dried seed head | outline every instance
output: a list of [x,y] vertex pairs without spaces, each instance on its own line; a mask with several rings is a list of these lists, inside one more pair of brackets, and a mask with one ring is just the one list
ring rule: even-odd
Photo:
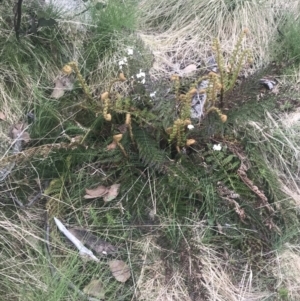
[[196,140],[194,139],[187,139],[186,144],[186,146],[190,146],[196,143]]
[[192,97],[197,93],[197,89],[195,88],[193,88],[187,93]]
[[130,113],[126,113],[126,117],[125,124],[128,125],[131,123],[131,114]]
[[175,75],[172,75],[170,79],[172,80],[170,81],[175,81],[179,80],[179,76],[174,74]]
[[173,130],[173,127],[169,127],[166,129],[165,130],[168,135],[172,134]]
[[220,117],[221,120],[224,124],[227,120],[227,115],[223,114],[221,114]]
[[221,83],[217,83],[217,89],[221,90],[223,86],[222,85]]
[[105,92],[101,94],[101,100],[104,100],[108,98],[109,96],[109,92]]
[[123,135],[122,134],[118,134],[113,136],[113,140],[116,142],[120,142],[121,138],[122,140]]
[[72,67],[68,64],[67,64],[62,68],[62,72],[67,75],[70,75],[73,71]]
[[111,121],[112,117],[111,114],[106,114],[104,117],[105,120],[107,121]]
[[178,119],[174,121],[174,125],[179,125],[184,124],[184,121],[182,119]]
[[186,96],[185,94],[180,94],[179,99],[181,100],[185,100]]
[[211,70],[208,74],[209,77],[214,77],[218,76],[217,73],[216,73],[212,71]]

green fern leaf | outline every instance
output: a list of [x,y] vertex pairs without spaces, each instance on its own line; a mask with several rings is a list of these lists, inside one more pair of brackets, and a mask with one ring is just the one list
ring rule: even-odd
[[168,161],[167,160],[165,152],[160,149],[158,144],[156,140],[153,138],[151,136],[145,129],[141,128],[134,128],[133,131],[133,135],[137,146],[139,151],[139,155],[143,162],[148,165],[153,166],[160,168],[162,168],[164,164]]

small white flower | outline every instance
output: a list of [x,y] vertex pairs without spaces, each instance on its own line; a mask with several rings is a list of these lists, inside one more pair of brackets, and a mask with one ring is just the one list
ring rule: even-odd
[[123,65],[127,65],[127,59],[125,56],[123,59],[118,62],[120,68],[122,68]]
[[133,55],[133,49],[131,48],[127,48],[127,54],[129,55]]
[[153,91],[155,92],[150,93],[150,97],[153,98],[155,97],[157,91]]
[[145,78],[146,75],[144,71],[143,73],[141,69],[140,68],[140,73],[136,74],[137,79],[138,78],[143,78],[141,77]]
[[220,151],[222,148],[221,144],[216,144],[214,145],[213,146],[213,150],[218,151]]
[[137,74],[136,75],[137,78],[142,80],[139,81],[143,84],[145,84],[145,79],[146,75],[144,71],[143,73],[141,69],[140,68],[140,72]]
[[190,130],[194,129],[194,125],[190,124],[186,127]]

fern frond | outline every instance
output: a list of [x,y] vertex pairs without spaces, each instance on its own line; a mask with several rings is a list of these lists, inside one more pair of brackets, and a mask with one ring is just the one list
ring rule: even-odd
[[141,128],[133,127],[133,135],[137,146],[139,151],[139,155],[143,162],[148,165],[158,167],[158,168],[162,168],[163,166],[167,161],[166,153],[160,149],[157,141],[153,138],[151,136],[147,131],[146,129]]

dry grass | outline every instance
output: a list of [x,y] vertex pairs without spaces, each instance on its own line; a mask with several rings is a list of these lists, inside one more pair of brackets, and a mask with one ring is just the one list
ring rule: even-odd
[[[205,251],[204,255],[201,256],[203,267],[203,278],[202,285],[206,288],[208,297],[207,300],[222,301],[226,300],[231,301],[246,301],[262,300],[270,295],[271,293],[267,291],[262,291],[252,283],[253,277],[258,277],[253,272],[250,265],[240,266],[240,269],[235,277],[233,276],[232,271],[228,271],[226,267],[228,264],[226,260],[222,259],[222,257],[215,252],[213,248],[204,248],[200,251]],[[234,278],[239,278],[239,282],[237,284]]]
[[168,76],[190,64],[198,64],[207,58],[211,50],[211,43],[214,38],[220,39],[222,48],[225,53],[231,53],[242,30],[247,27],[251,32],[243,46],[251,49],[255,62],[254,70],[258,69],[269,61],[270,57],[269,45],[277,33],[277,26],[287,13],[299,11],[299,1],[293,1],[273,0],[261,1],[225,1],[205,0],[197,1],[193,0],[167,1],[158,0],[150,1],[142,0],[140,4],[140,16],[139,20],[141,29],[140,36],[152,51],[155,58],[155,62],[150,74],[155,78],[162,76]]
[[288,86],[292,88],[294,92],[300,92],[299,84],[300,82],[300,70],[299,66],[292,66],[292,69],[291,67],[288,74],[286,74],[282,75],[279,79],[281,85],[282,84],[284,86]]
[[[44,283],[45,278],[45,274],[41,274],[44,269],[40,267],[37,258],[38,254],[42,254],[43,235],[41,229],[38,229],[32,219],[32,215],[29,220],[27,215],[26,219],[22,212],[17,213],[11,218],[7,218],[4,212],[3,208],[1,208],[0,218],[1,242],[0,247],[1,251],[0,262],[0,272],[2,281],[0,287],[1,295],[7,297],[11,300],[16,300],[17,297],[22,298],[22,288],[25,290],[26,286],[28,290],[39,290],[46,291],[48,286]],[[30,287],[30,283],[35,284]],[[5,204],[1,203],[1,207]]]
[[288,292],[288,300],[299,300],[300,288],[300,250],[298,245],[285,244],[283,249],[278,255],[276,259],[277,261],[274,268],[274,273],[278,279],[277,290],[284,289]]
[[[227,254],[223,253],[219,246],[205,244],[205,238],[209,228],[205,220],[198,222],[191,220],[186,224],[177,226],[180,232],[192,233],[192,240],[183,234],[184,244],[177,250],[162,245],[162,235],[168,231],[172,221],[168,219],[152,231],[137,239],[126,239],[127,250],[122,255],[123,259],[128,257],[132,272],[132,289],[136,300],[147,301],[161,300],[172,301],[180,300],[189,301],[244,301],[275,300],[277,294],[275,290],[269,291],[263,283],[269,279],[265,276],[275,277],[276,289],[286,288],[289,293],[290,300],[297,300],[300,286],[299,269],[299,250],[297,246],[287,245],[275,256],[271,256],[269,261],[265,262],[259,271],[237,253]],[[44,257],[43,251],[44,237],[43,231],[36,225],[42,223],[41,218],[43,214],[36,209],[18,212],[13,218],[7,218],[2,212],[0,217],[1,241],[2,250],[0,264],[0,273],[5,282],[1,282],[0,290],[14,300],[26,292],[27,300],[35,300],[33,296],[39,291],[41,295],[46,296],[57,285],[51,279],[48,269],[48,264]],[[61,254],[54,259],[60,261],[59,257],[64,258],[59,269],[62,273],[69,273],[68,268],[72,268],[72,259],[77,261],[78,252],[73,250],[62,241],[56,239],[53,245]],[[103,281],[107,283],[115,282],[106,272],[102,277]],[[126,226],[120,229],[123,233],[134,231]],[[110,227],[105,230],[101,230],[110,236]],[[79,264],[84,265],[79,258]],[[102,269],[106,266],[104,262]]]
[[[260,272],[254,271],[249,263],[241,264],[240,262],[234,269],[230,262],[238,262],[235,254],[229,254],[229,258],[225,258],[225,256],[217,251],[215,246],[205,244],[203,241],[207,228],[204,221],[196,223],[196,221],[189,225],[194,235],[192,241],[187,242],[186,251],[182,250],[176,254],[162,248],[157,244],[157,237],[153,236],[147,236],[135,243],[134,249],[138,249],[141,265],[141,269],[136,276],[136,293],[138,300],[180,300],[191,301],[195,300],[199,301],[203,300],[224,301],[245,301],[264,300],[273,295],[274,293],[261,288]],[[180,256],[180,264],[167,265],[172,261],[172,256]]]
[[138,300],[164,300],[169,301],[174,300],[191,300],[189,296],[185,282],[185,276],[180,268],[172,267],[174,269],[171,275],[166,269],[166,261],[163,259],[162,254],[163,250],[156,242],[156,237],[148,236],[137,242],[136,246],[139,250],[141,266],[141,272],[137,275],[136,288],[136,293]]
[[293,198],[297,207],[300,205],[299,201],[300,191],[299,187],[300,181],[300,171],[299,158],[300,154],[299,141],[299,129],[297,113],[283,114],[279,117],[266,112],[266,123],[262,124],[257,122],[250,122],[247,124],[251,127],[250,134],[254,139],[254,141],[261,141],[261,150],[265,160],[268,164],[278,176],[278,178],[282,181],[283,185],[282,190]]

